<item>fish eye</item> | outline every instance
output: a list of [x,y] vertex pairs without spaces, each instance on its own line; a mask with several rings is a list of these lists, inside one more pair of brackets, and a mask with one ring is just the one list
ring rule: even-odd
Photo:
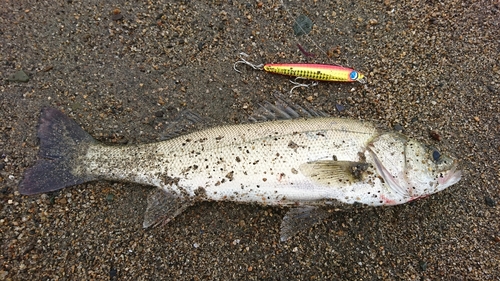
[[359,76],[357,72],[356,71],[352,71],[349,75],[350,79],[355,80],[357,80],[358,76]]
[[432,153],[432,155],[435,162],[436,160],[436,162],[440,159],[441,155],[439,152],[440,151],[434,150]]

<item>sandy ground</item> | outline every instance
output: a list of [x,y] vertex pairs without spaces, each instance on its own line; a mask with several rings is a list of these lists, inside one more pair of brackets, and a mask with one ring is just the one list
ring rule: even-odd
[[[247,1],[112,1],[24,1],[4,0],[0,6],[0,238],[0,280],[439,280],[498,280],[500,276],[500,191],[499,186],[500,174],[500,5],[498,0],[462,1],[285,1],[286,9],[277,0]],[[180,110],[190,109],[216,124],[243,122],[259,102],[270,99],[278,91],[297,103],[325,111],[332,115],[372,121],[387,129],[402,128],[404,133],[459,159],[464,176],[459,184],[425,199],[399,206],[338,212],[318,226],[283,243],[279,243],[279,226],[286,209],[228,203],[200,203],[189,209],[168,225],[146,230],[141,228],[149,187],[122,183],[98,182],[84,184],[48,194],[29,197],[19,195],[17,188],[25,170],[37,160],[38,144],[36,130],[40,109],[45,106],[57,107],[73,118],[87,131],[99,140],[111,143],[141,143],[157,141]],[[285,77],[243,67],[240,75],[231,68],[241,51],[248,53],[252,62],[303,62],[336,63],[354,68],[367,75],[367,84],[320,83],[317,87],[288,92],[292,86]],[[293,17],[306,14],[316,24],[308,37],[295,37],[292,29]],[[29,76],[29,82],[10,81],[9,77],[21,69]],[[317,57],[307,58],[297,49],[297,43]],[[441,140],[428,134],[431,129],[437,131]],[[337,112],[335,105],[345,105],[345,110]]]

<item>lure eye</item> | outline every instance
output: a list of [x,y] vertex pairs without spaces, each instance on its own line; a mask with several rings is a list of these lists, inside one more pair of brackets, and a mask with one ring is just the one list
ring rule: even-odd
[[436,162],[440,159],[441,155],[437,150],[434,150],[432,154],[434,161],[436,161]]
[[358,72],[354,71],[353,71],[349,74],[349,78],[352,80],[357,80],[359,76]]

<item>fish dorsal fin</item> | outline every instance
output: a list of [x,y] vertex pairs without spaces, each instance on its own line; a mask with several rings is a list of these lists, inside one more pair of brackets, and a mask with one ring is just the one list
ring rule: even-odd
[[165,224],[172,220],[178,215],[183,212],[186,208],[192,205],[192,201],[184,199],[183,197],[177,195],[159,188],[155,188],[148,196],[147,203],[147,207],[144,218],[143,227],[146,228],[160,224]]
[[160,140],[166,140],[174,138],[192,131],[203,128],[205,125],[205,120],[197,114],[189,110],[182,110],[176,117],[174,121],[173,121],[166,127],[165,132],[161,135]]
[[330,210],[314,206],[300,206],[302,207],[291,208],[286,214],[283,219],[281,224],[280,235],[280,240],[285,241],[298,233],[306,230],[311,228],[321,222],[326,218],[328,218],[331,214]]
[[259,108],[248,118],[252,122],[266,121],[277,120],[284,120],[300,118],[323,117],[328,117],[329,115],[321,111],[315,111],[311,109],[305,109],[305,108],[286,101],[278,97],[274,103],[274,104],[266,100],[263,104],[259,104]]
[[315,181],[323,185],[330,185],[334,182],[339,183],[339,182],[352,183],[363,180],[366,173],[373,169],[370,164],[362,162],[346,161],[324,160],[320,160],[301,164],[298,169],[306,176]]

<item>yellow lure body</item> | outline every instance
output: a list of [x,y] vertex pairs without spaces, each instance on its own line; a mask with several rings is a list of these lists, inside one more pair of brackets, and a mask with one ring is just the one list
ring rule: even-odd
[[353,82],[355,81],[362,82],[364,78],[364,75],[350,68],[339,66],[323,64],[264,64],[263,69],[268,72],[304,78],[307,79],[324,81],[345,82]]

